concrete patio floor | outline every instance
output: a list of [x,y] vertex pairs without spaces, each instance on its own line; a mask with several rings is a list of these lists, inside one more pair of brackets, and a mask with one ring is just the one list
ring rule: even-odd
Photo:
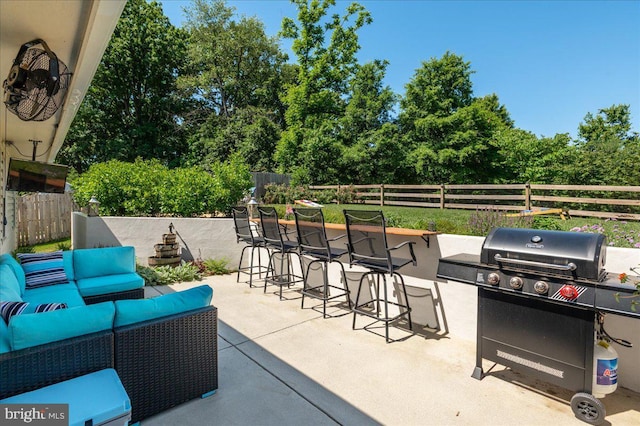
[[[212,397],[194,400],[143,421],[143,426],[170,425],[361,425],[376,424],[399,425],[586,425],[574,417],[569,404],[573,393],[561,388],[525,377],[498,365],[492,368],[488,362],[484,367],[488,375],[481,381],[470,378],[475,362],[475,341],[424,329],[414,334],[399,328],[392,328],[391,337],[399,340],[386,344],[381,323],[367,330],[361,328],[371,320],[358,316],[358,330],[351,330],[352,315],[339,306],[327,309],[332,318],[322,319],[321,301],[305,298],[305,309],[300,308],[300,294],[293,288],[285,293],[287,300],[280,301],[272,285],[265,294],[261,288],[251,288],[245,283],[236,283],[235,275],[208,277],[202,281],[146,289],[146,298],[207,283],[214,289],[212,304],[218,308],[219,328],[219,389]],[[640,394],[620,387],[616,392],[601,399],[607,410],[606,425],[640,425]]]

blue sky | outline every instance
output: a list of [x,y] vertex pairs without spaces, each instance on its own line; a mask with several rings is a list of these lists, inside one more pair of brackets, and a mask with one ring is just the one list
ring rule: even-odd
[[[588,112],[595,114],[601,109],[616,104],[630,104],[633,131],[640,132],[640,0],[614,1],[534,1],[512,0],[493,1],[359,0],[373,16],[373,23],[359,31],[361,63],[381,58],[389,61],[385,82],[398,94],[404,94],[404,88],[424,60],[441,57],[447,50],[461,56],[471,65],[474,95],[478,97],[495,93],[506,107],[517,127],[530,131],[539,136],[552,136],[558,133],[569,133],[575,138],[578,126]],[[240,15],[254,16],[263,21],[267,35],[277,35],[283,17],[296,17],[295,7],[287,0],[238,0],[225,2]],[[181,9],[191,3],[187,0],[161,0],[164,12],[177,27],[185,20]],[[331,13],[342,13],[351,1],[338,1]],[[289,53],[290,41],[284,39],[280,45]],[[296,59],[290,52],[290,60]]]

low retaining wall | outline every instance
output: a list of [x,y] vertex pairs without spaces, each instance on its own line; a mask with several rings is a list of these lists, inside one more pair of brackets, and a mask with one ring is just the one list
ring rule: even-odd
[[88,248],[127,245],[135,246],[139,264],[148,265],[148,257],[155,255],[154,245],[162,242],[162,235],[168,233],[170,224],[172,224],[180,246],[182,259],[188,261],[199,258],[203,259],[212,258],[219,259],[224,258],[229,259],[229,267],[235,267],[240,259],[242,245],[237,244],[232,219],[224,218],[164,218],[130,217],[89,217],[85,214],[76,212],[72,218],[72,248]]
[[[106,246],[130,245],[135,247],[139,263],[146,265],[148,257],[155,254],[154,245],[162,242],[162,235],[169,232],[169,225],[173,224],[184,260],[215,258],[227,258],[231,267],[237,267],[243,245],[237,244],[232,219],[220,218],[203,219],[177,218],[88,217],[81,213],[74,213],[72,224],[72,248],[88,248]],[[419,288],[438,288],[445,316],[447,329],[451,336],[475,342],[476,338],[477,292],[474,286],[451,282],[434,282],[438,259],[458,253],[480,253],[484,237],[477,237],[443,234],[431,238],[429,246],[418,238],[416,242],[417,267],[403,268],[403,273],[408,275],[407,284]],[[619,354],[619,384],[640,393],[640,371],[637,364],[640,359],[640,320],[610,314],[606,316],[606,328],[610,335],[632,341],[634,348],[615,347]],[[606,269],[612,272],[628,272],[629,267],[640,264],[640,250],[608,247]],[[389,244],[398,244],[393,239]],[[473,368],[470,364],[470,374]]]

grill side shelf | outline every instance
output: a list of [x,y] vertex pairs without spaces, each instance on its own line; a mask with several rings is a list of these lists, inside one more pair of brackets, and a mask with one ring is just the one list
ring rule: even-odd
[[436,277],[472,285],[476,285],[477,273],[477,268],[475,265],[479,264],[479,256],[476,256],[468,254],[461,254],[453,256],[439,259]]

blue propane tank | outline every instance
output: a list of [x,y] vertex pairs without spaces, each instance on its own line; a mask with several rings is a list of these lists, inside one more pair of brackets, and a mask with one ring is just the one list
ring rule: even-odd
[[618,355],[614,348],[606,341],[601,339],[597,341],[594,348],[593,365],[593,374],[592,393],[596,398],[600,398],[615,391],[617,387],[617,377]]

